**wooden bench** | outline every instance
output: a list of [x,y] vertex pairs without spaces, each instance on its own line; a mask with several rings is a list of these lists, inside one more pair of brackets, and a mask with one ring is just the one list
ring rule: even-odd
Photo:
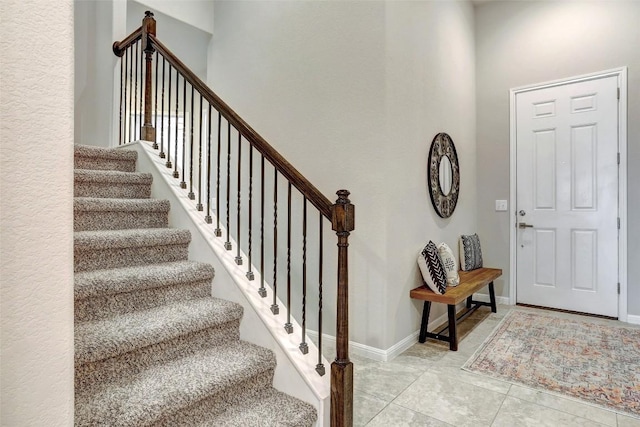
[[[457,322],[467,317],[481,306],[490,306],[493,313],[497,312],[493,281],[502,275],[502,270],[493,268],[482,268],[470,271],[459,271],[460,283],[457,287],[448,287],[445,293],[441,295],[433,292],[426,286],[419,287],[410,291],[411,298],[425,301],[423,309],[419,340],[420,343],[424,343],[427,337],[450,343],[450,350],[457,351],[458,347]],[[448,324],[435,333],[428,332],[427,327],[432,302],[448,304]],[[490,303],[473,300],[473,294],[488,285],[489,289]],[[459,317],[456,312],[456,305],[466,300],[466,309]],[[448,335],[442,335],[445,329],[448,329]]]

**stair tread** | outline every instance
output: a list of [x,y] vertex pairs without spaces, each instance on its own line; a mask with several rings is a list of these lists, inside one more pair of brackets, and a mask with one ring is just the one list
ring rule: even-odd
[[93,146],[76,144],[74,147],[74,157],[84,157],[119,160],[130,161],[136,161],[138,156],[137,152],[133,150],[128,150],[116,149]]
[[74,197],[74,211],[118,212],[169,212],[170,208],[170,201],[161,199],[133,199],[111,198],[79,197]]
[[155,288],[190,282],[206,280],[212,280],[214,276],[214,268],[210,264],[186,260],[167,263],[79,272],[74,275],[74,294],[75,300],[91,297],[110,295],[138,290]]
[[189,423],[193,427],[219,426],[234,427],[259,427],[276,426],[280,427],[289,426],[293,427],[306,426],[311,426],[317,421],[317,413],[314,407],[308,403],[288,395],[271,387],[229,408],[221,414],[216,414],[210,417],[201,417],[201,422]]
[[78,169],[74,169],[74,181],[79,182],[122,183],[144,185],[148,185],[152,183],[152,173],[136,172],[126,172],[110,170]]
[[241,305],[232,302],[211,297],[182,301],[146,310],[123,314],[100,320],[75,322],[75,363],[79,364],[98,361],[194,332],[242,318],[243,309]]
[[74,250],[93,249],[104,249],[125,248],[143,246],[188,244],[191,239],[191,235],[190,230],[166,228],[150,228],[146,229],[101,230],[83,231],[74,232]]
[[146,368],[135,375],[117,382],[104,384],[88,393],[80,393],[76,395],[76,425],[110,425],[114,426],[147,425],[156,421],[165,415],[190,406],[207,397],[224,391],[228,387],[275,368],[275,356],[270,350],[242,341],[237,341],[199,351],[195,354]]

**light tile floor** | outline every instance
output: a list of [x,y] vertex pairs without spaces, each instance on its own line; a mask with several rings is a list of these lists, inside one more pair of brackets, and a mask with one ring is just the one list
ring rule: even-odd
[[[418,343],[390,362],[379,362],[356,355],[351,356],[354,363],[354,425],[387,427],[404,426],[494,426],[498,427],[537,426],[565,427],[580,426],[640,427],[640,419],[630,417],[539,391],[467,372],[460,369],[509,310],[536,310],[529,308],[506,306],[498,306],[498,313],[483,313],[479,311],[460,324],[471,331],[459,342],[459,352],[448,351],[448,344],[428,340],[424,345]],[[569,314],[553,313],[560,316],[575,316]]]

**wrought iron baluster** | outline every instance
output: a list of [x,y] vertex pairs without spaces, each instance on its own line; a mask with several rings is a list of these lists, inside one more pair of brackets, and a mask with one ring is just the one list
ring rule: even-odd
[[[167,168],[172,168],[172,164],[170,159],[171,149],[170,145],[171,139],[171,121],[170,108],[171,104],[172,84],[172,67],[169,63],[168,72],[168,91],[167,114],[167,130],[168,128],[167,137],[167,145],[166,158],[167,160],[165,164]],[[176,70],[176,74],[179,72]],[[177,116],[176,119],[177,122]]]
[[288,183],[287,210],[287,305],[287,321],[284,326],[285,331],[289,334],[293,332],[293,326],[291,322],[291,201],[292,185],[290,181]]
[[246,276],[249,281],[254,280],[254,274],[252,271],[252,223],[253,219],[252,214],[252,207],[253,177],[253,147],[251,143],[249,143],[249,188],[248,211],[248,223],[249,221],[248,230],[248,270]]
[[142,131],[141,130],[143,123],[143,114],[144,114],[143,110],[144,88],[144,79],[143,75],[144,65],[143,67],[144,61],[144,50],[141,45],[140,52],[140,90],[139,111],[136,116],[136,120],[139,120],[139,126],[136,127],[139,133],[138,139],[141,140],[143,139]]
[[[163,56],[162,73],[162,79],[161,102],[161,114],[160,137],[160,149],[159,158],[165,158],[164,147],[164,125],[165,119],[164,121],[165,91],[165,72],[166,60]],[[171,65],[168,66],[171,67]]]
[[[132,132],[131,117],[133,94],[133,58],[132,56],[133,50],[132,46],[127,49],[127,63],[129,75],[129,80],[127,86],[129,90],[129,107],[128,111],[125,115],[125,119],[126,127],[125,131],[126,133],[126,142],[131,142],[133,139]],[[126,98],[125,103],[126,105]]]
[[121,57],[120,64],[120,92],[119,115],[119,140],[118,144],[122,146],[122,128],[123,124],[122,120],[123,116],[123,101],[124,79],[123,75],[124,65],[124,61]]
[[321,212],[319,214],[319,259],[318,266],[319,264],[318,285],[319,294],[318,303],[318,362],[315,369],[317,373],[321,376],[325,375],[325,367],[323,363],[322,357],[322,320],[323,298],[323,222],[324,218]]
[[307,281],[307,215],[307,198],[303,196],[303,236],[302,259],[303,263],[302,268],[302,340],[299,346],[300,351],[304,354],[308,354],[308,346],[306,342],[306,303]]
[[261,204],[260,234],[260,282],[261,280],[260,287],[258,290],[259,295],[263,298],[267,296],[266,289],[264,285],[264,277],[265,273],[264,264],[264,227],[265,205],[265,160],[264,155],[261,155],[261,198],[260,196]]
[[273,244],[273,301],[271,307],[272,313],[276,315],[279,314],[279,307],[277,303],[277,242],[278,238],[277,233],[277,202],[278,198],[277,193],[277,181],[278,173],[276,168],[274,166],[274,205],[274,221]]
[[203,100],[202,94],[200,94],[199,113],[199,142],[198,165],[198,202],[196,207],[198,211],[203,211],[202,198],[202,126],[203,116],[202,112]]
[[226,224],[227,238],[225,244],[225,250],[232,250],[232,245],[230,241],[230,182],[231,178],[230,174],[231,162],[231,125],[229,121],[226,122],[228,123],[227,130],[227,160],[226,201]]
[[210,200],[211,201],[211,142],[211,138],[212,126],[211,122],[212,116],[212,107],[209,103],[208,114],[208,121],[207,119],[208,127],[207,152],[207,176],[206,180],[207,198],[207,214],[205,217],[205,223],[211,224],[212,222]]
[[186,173],[186,129],[187,125],[186,120],[186,111],[187,101],[186,94],[187,96],[186,87],[186,79],[183,75],[183,122],[182,145],[182,181],[180,182],[180,186],[183,190],[187,188],[186,179],[185,181]]
[[217,147],[217,169],[216,198],[216,212],[217,226],[215,230],[215,235],[220,238],[222,234],[220,227],[220,178],[221,156],[221,114],[222,113],[218,112]]
[[241,155],[242,153],[241,136],[240,132],[238,130],[238,147],[237,182],[237,221],[237,236],[236,234],[237,253],[235,259],[236,265],[242,265],[243,261],[241,255],[241,191]]
[[[157,106],[158,102],[158,74],[159,58],[159,54],[156,50],[155,73],[155,80],[154,78],[155,85],[154,108],[154,129],[158,130],[157,129],[157,116],[158,110]],[[158,149],[157,138],[153,143],[153,149]]]
[[[180,73],[176,71],[176,77],[175,88],[176,90],[175,95],[176,99],[175,110],[175,128],[174,133],[175,137],[174,144],[174,166],[173,177],[178,179],[180,175],[178,169],[178,137],[179,99],[179,79]],[[184,126],[184,117],[183,119],[183,128]],[[170,104],[168,109],[170,111]]]
[[195,199],[195,195],[193,191],[193,160],[194,138],[194,87],[192,86],[191,95],[190,102],[191,100],[190,117],[190,151],[189,156],[190,160],[189,171],[189,179],[190,191],[188,195],[189,199],[193,200]]
[[135,54],[134,52],[135,60],[135,73],[134,71],[135,76],[134,97],[134,104],[133,106],[136,110],[133,111],[134,119],[134,139],[139,139],[135,137],[139,131],[138,126],[138,120],[137,107],[138,103],[137,99],[138,91],[138,50],[139,40],[135,44]]

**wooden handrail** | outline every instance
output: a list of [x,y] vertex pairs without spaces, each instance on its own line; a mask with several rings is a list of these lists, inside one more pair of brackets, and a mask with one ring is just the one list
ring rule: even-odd
[[174,54],[153,35],[149,35],[152,46],[176,69],[180,72],[185,79],[214,107],[221,113],[223,117],[233,125],[242,135],[247,140],[287,179],[330,221],[332,214],[332,202],[326,197],[259,134],[250,126],[230,107],[223,101]]
[[115,55],[119,57],[123,57],[122,56],[128,47],[135,43],[142,38],[143,27],[141,26],[120,42],[117,41],[113,43],[112,49]]

